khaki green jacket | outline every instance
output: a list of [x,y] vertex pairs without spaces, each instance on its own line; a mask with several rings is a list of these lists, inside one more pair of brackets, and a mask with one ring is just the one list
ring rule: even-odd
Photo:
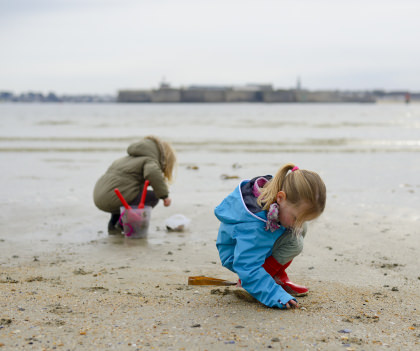
[[134,201],[141,191],[146,178],[150,183],[156,196],[163,199],[168,197],[168,187],[163,172],[165,165],[165,159],[163,150],[161,145],[158,140],[146,138],[131,145],[127,149],[128,156],[123,157],[113,162],[104,175],[100,177],[95,186],[93,196],[95,205],[101,210],[112,213],[118,213],[122,205],[113,189],[118,188],[123,196],[129,204]]

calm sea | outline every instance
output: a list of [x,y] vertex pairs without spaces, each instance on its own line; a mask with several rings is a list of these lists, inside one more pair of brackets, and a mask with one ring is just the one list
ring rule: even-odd
[[[292,161],[301,167],[314,170],[321,174],[327,184],[331,209],[358,211],[398,216],[405,220],[419,221],[420,212],[420,177],[420,105],[390,104],[165,104],[0,104],[0,150],[2,194],[0,201],[0,220],[9,230],[19,228],[21,208],[33,214],[34,231],[40,233],[48,221],[41,220],[57,212],[54,217],[58,224],[60,216],[65,217],[69,208],[76,212],[73,224],[81,227],[86,221],[82,217],[90,211],[97,216],[91,200],[92,189],[95,181],[114,159],[123,155],[128,144],[143,136],[152,134],[172,142],[178,153],[179,163],[178,178],[172,194],[180,199],[184,193],[190,201],[198,201],[197,193],[206,194],[210,209],[238,180],[221,180],[222,173],[245,178],[275,172],[282,163]],[[192,164],[199,169],[194,173],[191,169]],[[181,201],[184,211],[188,205]]]
[[289,104],[126,104],[0,104],[0,152],[71,152],[77,151],[90,152],[119,150],[123,146],[142,135],[153,134],[172,141],[181,150],[195,150],[199,148],[207,151],[246,152],[257,153],[278,150],[283,152],[334,153],[419,152],[420,105],[388,104],[371,105],[345,104]]

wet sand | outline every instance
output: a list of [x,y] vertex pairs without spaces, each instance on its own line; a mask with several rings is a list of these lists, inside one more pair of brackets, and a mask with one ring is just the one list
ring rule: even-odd
[[[308,125],[307,147],[293,151],[297,145],[265,144],[264,139],[251,144],[230,142],[226,125],[220,130],[225,136],[213,135],[211,126],[206,138],[217,142],[190,143],[183,134],[191,121],[186,117],[184,127],[177,122],[172,125],[181,135],[172,139],[180,160],[177,180],[171,188],[172,206],[166,209],[161,204],[153,210],[149,237],[141,241],[106,234],[108,215],[97,210],[92,203],[92,190],[96,180],[114,159],[121,156],[131,139],[91,139],[96,133],[113,135],[112,123],[104,129],[93,119],[80,118],[68,125],[73,134],[89,135],[86,139],[68,138],[50,138],[54,121],[40,119],[36,124],[8,130],[2,141],[1,163],[2,197],[0,204],[0,350],[208,350],[233,349],[258,350],[266,348],[300,350],[415,350],[420,348],[420,275],[418,256],[420,251],[419,164],[417,147],[399,149],[378,143],[352,145],[346,142],[358,139],[331,139],[328,125],[318,133],[325,133],[321,151],[309,139],[320,127]],[[275,172],[282,163],[290,161],[320,173],[328,188],[327,208],[322,217],[310,224],[304,250],[288,269],[290,280],[309,287],[309,294],[298,299],[301,308],[293,310],[270,309],[255,301],[240,288],[187,286],[188,276],[203,275],[236,281],[237,277],[221,266],[215,245],[218,223],[213,214],[214,207],[244,178]],[[191,218],[191,226],[184,233],[166,232],[164,220],[177,212]],[[46,135],[40,139],[8,139],[15,131]],[[415,113],[410,118],[411,128],[401,127],[400,133],[416,131]],[[134,116],[121,121],[129,129],[136,124]],[[366,141],[371,130],[349,127],[352,132],[366,131]],[[301,124],[291,129],[291,136],[301,131]],[[390,122],[387,136],[396,127]],[[166,123],[159,131],[169,133]],[[303,126],[313,122],[305,117]],[[346,134],[344,125],[336,128]]]

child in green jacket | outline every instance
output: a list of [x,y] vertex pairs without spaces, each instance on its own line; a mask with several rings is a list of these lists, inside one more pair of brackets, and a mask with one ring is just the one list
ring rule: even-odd
[[159,199],[162,199],[164,206],[170,206],[171,200],[169,193],[168,185],[173,179],[173,173],[176,163],[176,157],[175,152],[170,144],[153,136],[147,136],[138,142],[131,144],[127,150],[128,155],[114,161],[108,169],[105,174],[100,177],[95,186],[93,196],[95,205],[101,210],[112,214],[108,224],[108,234],[117,234],[122,232],[122,228],[118,223],[120,212],[121,203],[113,189],[118,188],[130,206],[137,206],[139,205],[145,181],[148,180],[153,190],[148,190],[146,196],[145,205],[153,207],[157,205]]

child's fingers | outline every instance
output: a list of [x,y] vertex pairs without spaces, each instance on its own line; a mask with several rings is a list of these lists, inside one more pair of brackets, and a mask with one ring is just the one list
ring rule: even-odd
[[295,308],[299,307],[299,303],[298,305],[297,301],[293,300],[290,300],[288,304],[290,303],[291,307]]
[[298,302],[294,300],[291,300],[286,303],[287,304],[282,304],[282,307],[279,308],[283,309],[285,308],[288,309],[295,308],[299,307],[299,306]]

